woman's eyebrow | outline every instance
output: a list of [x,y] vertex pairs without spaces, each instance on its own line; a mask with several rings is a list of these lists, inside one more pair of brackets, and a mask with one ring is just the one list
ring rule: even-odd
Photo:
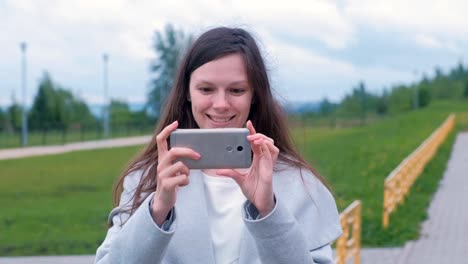
[[[206,80],[196,80],[196,84],[199,85],[215,85],[211,82]],[[231,85],[246,84],[247,86],[248,82],[247,80],[238,80],[236,81],[230,82],[229,85]]]
[[244,84],[248,84],[248,81],[246,80],[238,80],[240,81],[235,81],[230,83],[230,85]]
[[200,80],[196,80],[196,85],[213,85],[213,83],[209,82],[210,81]]

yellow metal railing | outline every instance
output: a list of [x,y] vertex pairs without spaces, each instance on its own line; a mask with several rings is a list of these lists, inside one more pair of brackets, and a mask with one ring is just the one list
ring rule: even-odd
[[343,234],[337,239],[336,244],[336,258],[335,260],[336,264],[343,264],[347,263],[352,257],[354,260],[354,264],[360,264],[361,234],[361,203],[358,199],[350,205],[340,214],[340,218],[341,224],[343,230]]
[[435,130],[429,137],[394,170],[390,174],[385,180],[384,189],[383,214],[383,227],[387,229],[389,222],[389,217],[399,204],[403,203],[405,197],[409,192],[412,185],[416,179],[421,173],[427,163],[433,156],[454,126],[455,115],[451,114],[440,127]]

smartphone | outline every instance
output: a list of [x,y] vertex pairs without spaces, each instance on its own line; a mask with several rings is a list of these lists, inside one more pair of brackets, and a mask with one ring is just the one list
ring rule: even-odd
[[188,158],[181,158],[180,160],[191,169],[210,169],[247,168],[251,166],[251,147],[247,137],[250,134],[248,128],[217,128],[213,129],[177,129],[170,134],[170,147],[185,147],[190,148],[202,155],[200,159],[196,160]]

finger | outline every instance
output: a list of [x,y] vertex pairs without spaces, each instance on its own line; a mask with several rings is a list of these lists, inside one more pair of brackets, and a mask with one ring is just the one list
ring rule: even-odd
[[158,163],[157,171],[158,173],[160,172],[166,168],[172,165],[173,161],[179,158],[189,158],[197,160],[201,158],[201,155],[193,150],[189,148],[178,147],[174,147],[167,151],[166,155],[163,155],[160,159]]
[[216,169],[216,174],[222,176],[230,177],[231,178],[239,184],[241,184],[243,180],[244,176],[245,175],[233,169],[218,169],[217,171]]
[[167,140],[170,135],[178,126],[178,122],[177,120],[172,123],[164,128],[157,136],[156,139],[158,152],[158,156],[160,157],[164,155],[167,152],[168,148],[167,144]]
[[185,174],[181,174],[176,176],[164,179],[160,184],[161,190],[161,191],[168,192],[173,192],[175,191],[177,186],[185,186],[189,184],[189,177]]
[[261,155],[261,145],[263,141],[263,140],[261,137],[260,139],[256,139],[251,141],[249,140],[251,144],[251,148],[254,155]]
[[262,138],[274,144],[274,140],[260,133],[258,133],[251,135],[247,136],[248,139],[257,139]]
[[189,175],[190,171],[188,167],[181,161],[178,161],[165,169],[164,171],[161,171],[159,175],[161,179],[171,177],[173,177],[180,174],[184,174]]
[[272,155],[268,146],[268,142],[267,141],[263,141],[261,145],[261,148],[263,156],[267,159],[271,161],[273,161],[272,156]]
[[173,164],[171,163],[178,158],[188,158],[192,159],[197,160],[201,158],[201,155],[193,150],[189,148],[179,147],[174,147],[169,150],[162,158],[160,162],[161,163],[167,165]]
[[266,144],[271,154],[274,159],[275,160],[276,160],[279,154],[279,148],[275,146],[272,142],[268,141],[265,141]]
[[252,122],[249,120],[248,120],[246,124],[247,127],[250,132],[251,136],[252,135],[256,134],[256,131],[254,127],[253,126]]

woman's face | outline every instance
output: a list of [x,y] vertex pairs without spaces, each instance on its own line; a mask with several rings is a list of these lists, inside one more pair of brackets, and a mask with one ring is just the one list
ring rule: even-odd
[[192,112],[196,122],[200,128],[240,128],[244,126],[249,114],[253,93],[253,89],[249,85],[246,71],[243,59],[240,54],[231,54],[209,62],[199,67],[191,74],[189,88],[189,99],[191,102]]

